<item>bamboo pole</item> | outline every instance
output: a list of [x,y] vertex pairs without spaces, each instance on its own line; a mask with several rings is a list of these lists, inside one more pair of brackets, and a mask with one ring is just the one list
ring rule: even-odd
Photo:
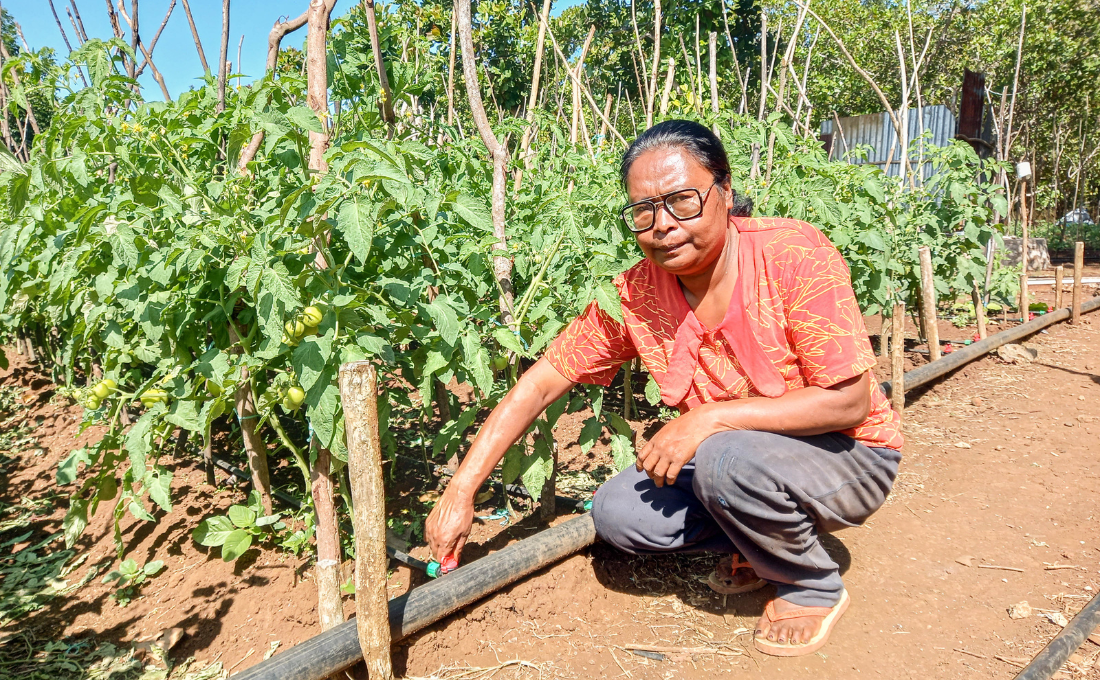
[[369,361],[358,361],[342,365],[339,372],[339,387],[345,420],[351,495],[354,503],[355,577],[356,622],[360,646],[372,680],[390,680],[393,676],[388,615],[385,491],[383,485],[382,461],[378,417],[377,372]]
[[976,282],[974,282],[972,290],[972,296],[974,304],[979,339],[984,340],[987,336],[985,310],[983,300]]
[[905,400],[904,395],[905,391],[904,382],[904,343],[905,303],[895,303],[891,319],[892,329],[891,364],[891,379],[892,389],[891,396],[892,406],[899,416],[903,414]]
[[1072,314],[1071,323],[1077,326],[1080,322],[1081,316],[1081,302],[1083,290],[1081,281],[1084,262],[1084,243],[1080,241],[1075,243],[1074,267],[1074,280],[1072,294]]
[[921,246],[919,250],[922,298],[922,302],[920,311],[923,324],[925,328],[925,334],[928,345],[930,362],[940,359],[940,352],[938,330],[938,322],[936,310],[936,295],[934,286],[933,273],[930,250],[927,246]]
[[1055,274],[1055,279],[1054,292],[1055,300],[1054,309],[1062,309],[1063,299],[1062,285],[1064,276],[1064,268],[1061,264],[1054,268]]

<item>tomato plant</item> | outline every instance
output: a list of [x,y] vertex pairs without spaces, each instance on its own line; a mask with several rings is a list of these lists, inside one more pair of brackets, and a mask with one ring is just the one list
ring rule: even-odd
[[[74,488],[63,534],[71,547],[101,505],[112,513],[117,554],[125,554],[121,521],[127,514],[148,523],[173,510],[172,473],[164,458],[177,428],[208,447],[216,423],[232,433],[234,412],[278,444],[269,457],[287,456],[308,490],[317,446],[331,451],[337,469],[347,460],[337,378],[340,364],[365,358],[377,362],[381,373],[380,426],[387,455],[400,455],[395,411],[450,414],[432,429],[431,457],[444,461],[463,447],[480,411],[493,405],[574,316],[594,299],[611,317],[622,318],[612,279],[642,256],[616,216],[623,201],[615,151],[575,148],[558,117],[539,111],[531,168],[520,187],[508,189],[506,257],[513,263],[511,322],[501,315],[490,204],[492,168],[481,142],[434,118],[407,116],[392,130],[377,115],[377,90],[364,69],[372,57],[346,23],[337,22],[332,43],[332,95],[346,106],[325,123],[305,105],[305,77],[290,70],[229,93],[222,111],[210,82],[168,103],[144,102],[111,56],[123,44],[90,40],[71,56],[91,73],[93,83],[65,96],[24,168],[0,174],[0,329],[33,337],[56,381],[71,388],[86,406],[82,426],[103,425],[107,433],[98,443],[72,452],[58,467],[57,483]],[[818,144],[795,135],[780,119],[751,120],[724,112],[704,120],[717,125],[731,153],[734,187],[755,200],[757,213],[805,219],[823,228],[848,260],[859,300],[869,315],[916,293],[918,245],[933,246],[938,291],[945,297],[968,288],[981,269],[981,248],[998,236],[991,217],[1005,202],[983,178],[991,171],[963,144],[933,153],[939,172],[924,186],[906,186],[873,167],[828,160]],[[554,429],[563,413],[591,408],[579,439],[586,453],[606,431],[617,469],[633,462],[631,424],[604,406],[604,390],[590,387],[555,403],[503,460],[503,482],[520,479],[534,498],[552,476]],[[196,540],[234,559],[279,520],[250,503],[205,521]],[[404,103],[432,94],[408,64],[394,68],[395,99]],[[770,182],[752,178],[750,151],[774,132],[777,157]],[[309,171],[309,133],[330,134],[324,174]],[[260,150],[245,172],[236,171],[241,152],[257,132],[264,133]],[[505,117],[497,127],[517,140],[527,122]],[[447,387],[452,381],[469,386],[470,398],[457,405]],[[257,414],[239,415],[240,394],[255,400]],[[288,540],[299,547],[310,537],[304,530]],[[655,404],[658,394],[649,380],[646,395]]]

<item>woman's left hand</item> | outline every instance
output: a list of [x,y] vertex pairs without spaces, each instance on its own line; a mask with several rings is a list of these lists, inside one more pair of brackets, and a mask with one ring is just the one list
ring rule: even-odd
[[710,409],[708,404],[696,408],[675,418],[660,429],[652,439],[638,453],[636,466],[639,471],[645,471],[658,487],[673,484],[683,466],[693,459],[699,445],[709,436],[715,432],[709,413]]

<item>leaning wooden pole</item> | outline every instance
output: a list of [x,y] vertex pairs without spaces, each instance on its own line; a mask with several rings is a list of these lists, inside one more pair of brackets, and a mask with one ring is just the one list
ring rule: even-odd
[[894,303],[891,320],[892,328],[891,355],[891,382],[894,387],[891,396],[892,406],[899,415],[903,415],[905,402],[904,391],[904,343],[905,303]]
[[393,125],[395,120],[393,108],[392,93],[382,54],[374,5],[374,0],[363,0],[362,4],[367,18],[369,36],[371,41],[372,51],[377,75],[379,79],[382,98],[380,112],[387,125]]
[[227,74],[227,66],[228,46],[230,26],[230,0],[223,0],[222,9],[222,32],[220,45],[218,74],[217,81],[217,106],[216,111],[220,113],[225,110],[225,97]]
[[509,327],[513,327],[513,292],[511,279],[512,261],[507,256],[507,238],[505,226],[506,172],[509,156],[506,146],[498,141],[489,123],[481,96],[475,52],[473,41],[471,7],[470,0],[455,0],[455,8],[465,82],[471,113],[483,142],[488,149],[493,165],[492,200],[491,208],[494,236],[496,240],[493,250],[493,265],[499,293],[499,304],[503,323]]
[[926,245],[918,249],[920,265],[922,300],[920,312],[928,345],[930,362],[940,359],[940,351],[938,331],[938,322],[936,310],[936,299],[930,250]]
[[525,167],[518,168],[515,177],[513,191],[518,193],[522,185],[523,170],[531,163],[529,153],[534,127],[535,113],[539,91],[542,63],[545,46],[546,29],[552,0],[544,0],[540,17],[535,52],[535,59],[529,96],[526,109],[526,117],[527,125],[521,140],[520,157],[524,159]]
[[377,372],[368,360],[343,364],[339,372],[339,387],[345,420],[351,493],[354,505],[355,579],[356,622],[360,646],[372,680],[389,680],[393,677],[388,609],[385,494],[383,486],[382,460],[378,416]]
[[1072,318],[1071,323],[1077,326],[1080,322],[1081,314],[1082,286],[1082,272],[1084,264],[1084,243],[1079,241],[1075,243],[1074,268],[1074,280],[1072,292]]

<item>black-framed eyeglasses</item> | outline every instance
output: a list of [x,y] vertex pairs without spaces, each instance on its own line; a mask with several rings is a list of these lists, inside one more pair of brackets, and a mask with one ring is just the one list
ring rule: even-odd
[[651,198],[628,205],[622,209],[620,215],[629,230],[635,233],[640,233],[652,228],[656,220],[658,205],[662,205],[674,217],[679,220],[693,219],[701,215],[706,201],[717,182],[712,184],[704,193],[695,188],[686,188]]

